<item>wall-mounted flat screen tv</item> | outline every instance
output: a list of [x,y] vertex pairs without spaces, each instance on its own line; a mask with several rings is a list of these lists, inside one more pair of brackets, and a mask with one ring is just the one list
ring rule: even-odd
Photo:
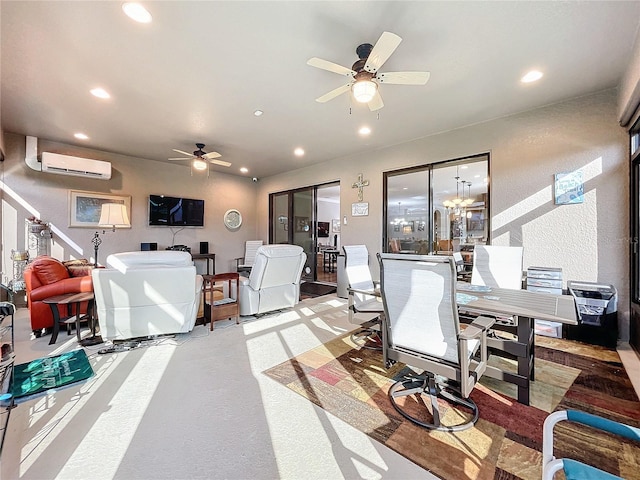
[[162,195],[149,195],[149,226],[156,226],[183,227],[204,227],[204,200],[192,199]]

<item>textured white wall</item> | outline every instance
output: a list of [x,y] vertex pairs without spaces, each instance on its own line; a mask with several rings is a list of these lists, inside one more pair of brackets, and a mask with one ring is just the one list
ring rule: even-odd
[[[244,255],[244,241],[256,238],[255,200],[256,188],[250,179],[211,171],[209,179],[204,175],[191,175],[189,167],[105,153],[39,139],[39,151],[48,151],[112,162],[113,176],[108,181],[43,173],[32,170],[24,163],[25,147],[25,136],[5,133],[7,159],[4,163],[4,181],[10,191],[3,194],[3,212],[8,216],[2,226],[5,245],[3,253],[3,271],[10,271],[11,248],[24,249],[24,220],[35,212],[44,222],[51,222],[54,228],[54,238],[51,254],[57,258],[91,258],[94,252],[91,242],[95,229],[69,228],[68,190],[77,190],[126,195],[132,196],[131,229],[121,229],[101,235],[102,241],[98,255],[101,264],[110,253],[139,250],[141,242],[157,242],[160,250],[172,244],[173,235],[168,227],[148,227],[148,197],[150,193],[205,199],[205,228],[186,228],[175,235],[175,243],[188,245],[194,253],[199,253],[199,242],[209,241],[209,251],[216,254],[216,272],[235,271],[235,258]],[[223,215],[230,208],[238,209],[243,214],[243,224],[238,230],[230,231],[223,225]],[[204,261],[196,261],[198,271],[204,271]]]
[[[563,268],[564,280],[594,281],[614,284],[618,290],[622,338],[628,338],[628,267],[629,239],[628,220],[629,196],[628,135],[617,123],[617,91],[610,90],[515,115],[423,138],[407,143],[344,158],[339,158],[314,166],[261,180],[258,193],[258,234],[262,239],[268,236],[268,193],[337,180],[341,181],[341,217],[348,215],[348,225],[342,225],[341,240],[342,245],[365,243],[372,255],[382,250],[382,173],[387,171],[486,152],[490,152],[492,243],[502,245],[524,245],[524,266],[550,266]],[[582,168],[585,178],[585,202],[577,205],[553,205],[553,174],[571,171]],[[371,183],[364,191],[364,201],[369,202],[369,217],[351,217],[350,205],[357,200],[356,190],[349,187],[361,172]],[[372,257],[373,275],[378,276],[377,265]]]

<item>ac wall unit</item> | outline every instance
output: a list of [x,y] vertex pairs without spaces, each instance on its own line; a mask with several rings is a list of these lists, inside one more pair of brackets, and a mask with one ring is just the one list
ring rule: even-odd
[[41,158],[42,168],[43,172],[100,179],[107,180],[111,179],[111,163],[107,162],[47,152],[42,152]]

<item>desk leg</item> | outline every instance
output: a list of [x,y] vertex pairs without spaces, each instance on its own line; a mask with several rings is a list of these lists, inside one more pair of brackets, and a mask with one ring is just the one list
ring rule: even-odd
[[532,344],[533,319],[525,317],[518,317],[518,321],[517,332],[518,342],[526,346],[525,355],[517,358],[518,370],[518,375],[524,379],[525,386],[518,386],[518,402],[529,406],[530,398],[530,383],[533,376],[533,361],[532,357],[533,353]]

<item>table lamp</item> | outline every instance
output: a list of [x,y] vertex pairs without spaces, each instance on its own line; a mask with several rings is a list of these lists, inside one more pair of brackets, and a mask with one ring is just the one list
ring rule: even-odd
[[[119,203],[104,203],[101,207],[101,213],[98,226],[107,228],[111,227],[114,233],[116,227],[129,227],[130,223],[125,204]],[[98,265],[98,252],[99,246],[102,242],[98,231],[96,231],[92,240],[94,247],[94,263],[97,268]],[[106,230],[103,230],[102,234],[106,234]]]

